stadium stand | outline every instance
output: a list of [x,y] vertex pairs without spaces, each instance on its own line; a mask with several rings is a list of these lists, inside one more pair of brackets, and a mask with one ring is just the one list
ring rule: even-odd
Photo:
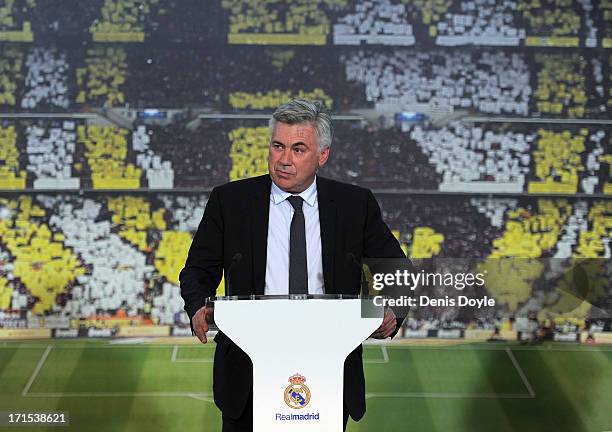
[[111,220],[114,227],[117,227],[119,236],[143,252],[150,252],[152,249],[149,239],[148,230],[153,229],[163,232],[166,228],[166,223],[164,217],[165,209],[161,208],[154,211],[150,209],[151,203],[144,198],[126,195],[128,196],[108,197],[108,209],[111,215]]
[[518,8],[518,2],[513,0],[496,1],[484,0],[459,1],[459,11],[446,13],[443,21],[438,22],[436,44],[446,46],[454,46],[471,44],[480,45],[518,46],[520,42],[525,39],[525,30],[517,26],[516,12]]
[[576,250],[575,256],[586,258],[601,257],[610,258],[612,255],[610,242],[612,238],[612,202],[608,201],[595,201],[590,208],[587,219],[588,225],[581,229]]
[[407,19],[406,4],[394,4],[389,0],[372,0],[355,4],[353,13],[340,17],[333,26],[333,42],[337,45],[359,45],[363,42],[371,44],[409,46],[415,43],[412,26]]
[[174,172],[174,187],[198,189],[220,184],[228,181],[232,163],[230,155],[230,143],[228,139],[229,128],[227,129],[218,122],[204,120],[196,130],[190,130],[180,124],[171,124],[167,126],[148,126],[148,132],[150,136],[150,148],[165,161],[169,161]]
[[77,126],[78,141],[84,145],[86,149],[85,153],[89,169],[91,173],[91,181],[94,189],[139,189],[142,170],[127,162],[126,158],[128,154],[127,137],[128,131],[114,126],[102,126],[93,124],[88,126],[82,125]]
[[537,148],[533,152],[535,167],[535,176],[538,181],[529,182],[529,192],[537,193],[546,192],[577,193],[579,178],[579,171],[585,170],[580,156],[585,150],[585,140],[588,134],[588,129],[582,129],[578,135],[572,135],[570,131],[564,131],[560,133],[540,129],[538,133]]
[[442,176],[442,180],[438,190],[452,192],[520,192],[524,190],[525,178],[529,171],[530,157],[530,147],[534,137],[530,134],[507,132],[509,133],[498,132],[480,127],[467,127],[457,121],[443,128],[426,130],[417,125],[410,133],[411,137],[428,157],[431,164],[436,167],[436,172]]
[[33,110],[42,105],[66,109],[70,106],[69,91],[67,77],[69,70],[66,54],[52,48],[48,49],[40,47],[35,47],[28,55],[25,62],[27,69],[27,75],[25,79],[25,93],[21,101],[21,108],[27,110]]
[[84,67],[80,67],[76,69],[77,84],[80,89],[76,98],[76,102],[82,104],[90,103],[95,105],[111,107],[121,105],[125,102],[125,98],[122,88],[125,82],[125,76],[127,72],[126,53],[122,48],[116,47],[96,47],[88,49]]
[[23,52],[16,46],[2,46],[2,55],[0,58],[0,107],[15,107],[17,104],[17,95],[18,87],[23,77],[22,64],[23,66]]
[[57,232],[52,232],[43,220],[46,214],[43,208],[34,203],[31,196],[22,196],[14,200],[2,199],[2,206],[10,208],[13,212],[10,219],[0,219],[0,235],[3,245],[15,259],[13,274],[21,280],[34,304],[28,303],[35,315],[50,312],[55,304],[56,296],[66,291],[75,278],[84,273],[84,269],[72,251],[63,246],[64,234]]
[[27,175],[25,170],[21,169],[20,161],[21,157],[16,141],[17,137],[16,129],[14,125],[9,125],[5,127],[0,126],[0,189],[25,189],[26,185],[26,179]]
[[578,46],[579,42],[579,33],[581,29],[581,17],[579,13],[573,6],[573,2],[565,0],[523,0],[518,3],[518,8],[527,24],[527,34],[526,45],[531,45],[538,46],[542,44],[541,37],[548,38],[546,44],[553,46]]
[[207,200],[207,195],[196,194],[191,196],[181,195],[177,196],[173,195],[160,195],[159,199],[163,202],[164,208],[170,208],[175,210],[167,214],[169,228],[176,231],[187,232],[195,232],[201,220]]
[[411,258],[420,259],[427,258],[431,258],[437,255],[441,252],[441,245],[444,241],[444,235],[436,232],[431,227],[418,227],[414,229],[412,236],[412,241],[409,254]]
[[512,257],[527,258],[537,258],[550,255],[554,252],[562,226],[567,222],[572,210],[572,205],[565,200],[538,199],[537,203],[507,211],[507,218],[503,234],[500,238],[493,240],[493,250],[490,258]]
[[151,13],[154,6],[158,4],[158,0],[104,0],[101,11],[101,19],[96,21],[91,25],[90,30],[93,40],[97,42],[143,42],[145,37],[145,30],[144,26],[147,15]]
[[40,199],[47,208],[56,209],[49,222],[50,226],[61,229],[65,236],[65,241],[79,256],[88,271],[77,279],[77,283],[71,291],[62,309],[67,315],[75,317],[88,317],[98,314],[112,314],[123,308],[128,316],[136,316],[143,313],[144,305],[143,289],[145,277],[152,275],[153,266],[146,265],[146,255],[125,243],[118,234],[111,231],[113,227],[111,221],[105,213],[103,205],[99,200],[84,199],[68,196],[45,196]]
[[527,115],[531,88],[529,84],[529,70],[522,56],[516,53],[509,55],[499,52],[494,53],[487,51],[476,53],[468,51],[413,51],[404,50],[391,53],[358,51],[344,58],[347,80],[365,84],[366,100],[380,104],[390,104],[408,109],[415,104],[424,103],[434,106],[471,109],[484,113]]
[[452,0],[418,0],[412,1],[402,0],[402,3],[409,5],[413,5],[420,14],[420,23],[428,27],[428,35],[433,38],[437,35],[437,24],[448,11],[452,4]]
[[76,147],[76,123],[71,120],[58,120],[51,123],[35,122],[27,126],[25,132],[25,138],[27,142],[27,149],[28,161],[27,170],[34,177],[33,184],[34,189],[78,189],[80,185],[80,178],[73,176],[72,168]]
[[239,110],[246,109],[260,110],[265,109],[271,109],[294,97],[298,97],[308,99],[313,99],[322,101],[327,107],[331,109],[333,105],[332,99],[321,89],[315,88],[312,92],[306,92],[301,90],[297,92],[274,90],[263,94],[260,92],[255,93],[239,92],[232,92],[229,96],[229,103],[231,108]]
[[229,22],[228,43],[233,44],[244,44],[325,45],[330,29],[330,19],[327,14],[328,11],[343,7],[347,4],[347,0],[318,0],[314,1],[298,0],[282,5],[273,0],[265,0],[255,3],[245,0],[221,0],[222,7],[229,10]]
[[230,157],[232,160],[232,168],[229,175],[231,181],[261,175],[268,172],[269,129],[266,127],[248,128],[240,127],[229,132],[229,139],[232,144],[230,152]]
[[136,165],[140,167],[144,172],[149,188],[154,189],[172,189],[174,182],[174,172],[169,161],[162,161],[160,156],[156,155],[150,147],[150,136],[147,131],[146,126],[140,124],[132,135],[132,147],[136,155]]
[[[206,190],[228,181],[266,172],[267,120],[207,118],[216,115],[264,115],[293,95],[321,99],[337,115],[349,114],[366,120],[336,120],[331,158],[320,174],[375,189],[386,221],[412,258],[467,258],[474,261],[506,257],[573,259],[610,257],[612,176],[611,129],[605,124],[612,106],[610,55],[605,48],[612,46],[612,5],[590,0],[473,0],[259,1],[62,0],[62,9],[44,0],[6,0],[0,4],[0,318],[69,317],[83,325],[111,327],[137,322],[188,326],[179,295],[178,275],[207,200]],[[497,312],[507,320],[512,314],[545,306],[544,297],[530,298],[534,282],[548,270],[533,260],[519,277],[520,267],[503,264],[490,270],[505,284],[489,289],[502,303],[470,324],[455,310],[441,308],[440,316],[415,314],[415,328],[495,329]],[[583,308],[567,309],[572,300],[562,295],[546,304],[560,331],[575,326],[571,315],[585,318],[592,312]],[[448,117],[388,125],[397,111],[419,111],[423,107],[444,111]],[[159,110],[160,119],[145,119],[143,107]],[[477,117],[513,117],[488,123]],[[503,292],[510,282],[517,291],[512,297]]]
[[[437,249],[434,245],[439,245],[440,249],[436,256],[443,258],[483,258],[489,255],[493,240],[500,235],[500,229],[491,226],[486,217],[478,212],[466,199],[458,197],[446,197],[439,199],[422,196],[394,196],[384,195],[379,197],[383,217],[391,228],[400,232],[400,241],[408,246],[409,251],[413,241],[414,233],[428,232],[433,237],[428,248]],[[443,235],[443,242],[440,244],[437,234]],[[422,231],[426,227],[433,231]],[[418,254],[419,249],[413,251]]]
[[129,61],[126,83],[122,88],[127,102],[136,107],[179,108],[209,106],[221,110],[253,110],[268,109],[279,100],[289,95],[308,95],[322,99],[335,109],[364,105],[363,97],[354,90],[355,86],[344,79],[343,66],[339,64],[336,52],[323,48],[296,47],[290,50],[274,47],[254,47],[247,49],[241,46],[218,47],[212,46],[204,52],[192,45],[181,45],[171,50],[166,50],[148,45],[139,49],[125,48]]
[[600,30],[602,38],[602,46],[606,48],[612,47],[612,5],[609,1],[604,1],[598,3],[599,10],[599,14],[595,14],[597,21],[597,28]]
[[328,162],[322,170],[322,174],[342,181],[364,185],[376,188],[400,188],[433,190],[438,189],[440,177],[428,162],[424,154],[417,148],[415,143],[409,135],[396,128],[363,128],[356,122],[339,122],[335,125],[334,136],[334,141]]
[[535,99],[534,111],[544,116],[559,115],[570,117],[584,117],[587,99],[585,85],[585,60],[576,54],[567,55],[555,54],[545,54],[537,53],[534,58],[540,69],[537,75],[537,87],[534,93]]
[[33,35],[31,23],[29,17],[36,5],[36,0],[5,0],[0,7],[0,41],[29,42],[33,41]]

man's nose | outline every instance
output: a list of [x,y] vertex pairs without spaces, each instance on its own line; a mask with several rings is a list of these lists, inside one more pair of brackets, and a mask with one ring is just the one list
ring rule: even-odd
[[291,165],[292,163],[292,157],[291,150],[287,148],[285,149],[284,149],[281,155],[280,162],[283,165]]

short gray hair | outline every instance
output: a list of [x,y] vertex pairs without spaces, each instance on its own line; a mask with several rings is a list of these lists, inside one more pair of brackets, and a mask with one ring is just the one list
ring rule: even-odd
[[331,147],[333,132],[331,116],[321,101],[314,100],[299,99],[295,98],[279,106],[273,114],[269,122],[270,134],[272,135],[277,122],[285,123],[291,125],[295,124],[308,123],[313,126],[319,139],[319,150],[321,151],[325,147]]

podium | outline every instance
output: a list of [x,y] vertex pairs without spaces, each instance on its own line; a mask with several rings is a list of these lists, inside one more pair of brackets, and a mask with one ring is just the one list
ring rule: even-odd
[[253,432],[285,432],[289,431],[338,432],[343,431],[343,384],[344,362],[347,356],[382,324],[383,308],[374,306],[371,301],[354,296],[332,295],[301,295],[289,296],[218,297],[210,300],[214,307],[214,320],[218,328],[243,350],[250,358],[253,364]]

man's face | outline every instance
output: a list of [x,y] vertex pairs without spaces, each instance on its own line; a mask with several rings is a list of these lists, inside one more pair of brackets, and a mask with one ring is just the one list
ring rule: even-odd
[[272,179],[277,186],[285,191],[293,193],[300,193],[308,188],[313,182],[317,169],[325,164],[329,155],[329,147],[325,147],[322,151],[319,151],[319,141],[313,126],[307,123],[289,125],[285,123],[278,122],[275,127],[271,139],[269,153],[269,172]]

